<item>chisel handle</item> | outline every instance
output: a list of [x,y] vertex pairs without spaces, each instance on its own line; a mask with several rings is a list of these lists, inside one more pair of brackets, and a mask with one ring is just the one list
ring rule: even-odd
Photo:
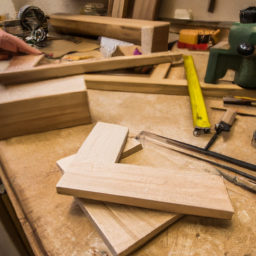
[[231,126],[232,126],[233,122],[234,122],[237,112],[236,110],[232,109],[228,109],[222,118],[221,121]]

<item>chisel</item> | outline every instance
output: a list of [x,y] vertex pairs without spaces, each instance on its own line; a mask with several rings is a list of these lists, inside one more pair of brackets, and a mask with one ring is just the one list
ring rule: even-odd
[[236,110],[232,109],[228,109],[222,118],[219,124],[218,122],[215,126],[216,133],[214,135],[205,147],[205,148],[203,149],[208,150],[218,137],[221,132],[224,131],[229,132],[232,125],[235,119],[237,113]]

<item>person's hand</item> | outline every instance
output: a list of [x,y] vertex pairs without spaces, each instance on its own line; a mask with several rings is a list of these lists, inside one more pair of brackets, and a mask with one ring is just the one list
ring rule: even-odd
[[40,51],[30,46],[26,43],[20,39],[8,33],[7,33],[1,29],[0,30],[0,48],[1,48],[8,51],[15,52],[22,52],[28,54],[34,55],[43,54]]

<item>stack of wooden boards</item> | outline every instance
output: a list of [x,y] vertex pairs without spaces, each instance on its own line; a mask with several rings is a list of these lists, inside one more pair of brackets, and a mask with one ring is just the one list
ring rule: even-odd
[[[58,165],[64,174],[57,185],[57,193],[75,196],[78,203],[96,228],[111,251],[115,255],[126,255],[137,249],[162,230],[185,214],[189,214],[227,219],[231,219],[234,211],[229,199],[225,186],[221,177],[213,175],[191,171],[180,172],[180,170],[147,168],[147,167],[117,164],[125,146],[129,129],[115,125],[98,122],[76,155],[57,161]],[[134,207],[144,207],[144,209]]]

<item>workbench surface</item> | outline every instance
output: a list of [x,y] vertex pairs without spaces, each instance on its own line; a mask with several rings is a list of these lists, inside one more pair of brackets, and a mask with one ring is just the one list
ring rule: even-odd
[[[36,255],[63,256],[104,256],[111,254],[99,235],[72,197],[57,195],[55,187],[61,175],[56,165],[57,160],[76,153],[94,125],[84,125],[75,127],[9,139],[0,142],[0,157],[2,165],[0,175],[2,179],[22,225]],[[132,255],[146,255],[151,256],[168,255],[218,255],[256,255],[256,221],[255,217],[256,209],[256,195],[225,180],[228,191],[235,213],[231,221],[193,216],[186,216],[169,227]],[[155,133],[198,146],[204,147],[210,139],[212,135],[193,136],[193,125],[189,97],[185,96],[174,96],[88,90],[90,110],[94,124],[99,121],[117,124],[128,127],[130,132],[129,136],[134,136],[143,130]],[[255,151],[250,144],[255,125],[255,117],[238,116],[230,133],[223,133],[213,146],[211,150],[245,161],[256,164]],[[168,168],[176,166],[182,168],[203,168],[207,166],[205,163],[185,157],[172,151],[146,147],[141,151],[121,161],[129,164]],[[214,111],[208,108],[209,116],[212,126],[219,121],[223,114],[223,111]],[[223,100],[206,98],[206,106],[213,100]]]

